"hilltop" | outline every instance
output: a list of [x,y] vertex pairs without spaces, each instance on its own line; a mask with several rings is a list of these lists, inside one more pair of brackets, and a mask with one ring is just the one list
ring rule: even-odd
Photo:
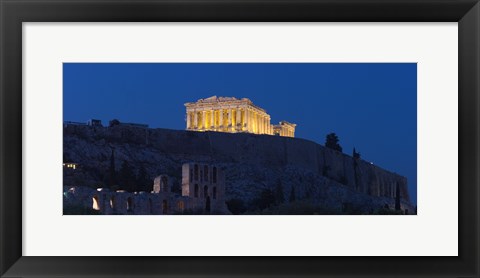
[[113,148],[116,171],[126,160],[136,174],[143,167],[151,181],[160,174],[166,174],[176,179],[176,184],[181,183],[181,165],[186,162],[203,162],[219,164],[225,171],[227,200],[240,200],[248,206],[260,197],[265,190],[282,194],[276,197],[288,203],[293,193],[295,200],[308,200],[334,210],[354,210],[360,213],[368,213],[386,206],[394,208],[396,185],[400,187],[402,207],[412,213],[415,209],[410,203],[406,178],[383,169],[366,161],[352,157],[305,139],[242,133],[202,132],[123,126],[104,127],[94,126],[66,125],[64,129],[64,162],[78,163],[78,169],[71,171],[64,171],[64,185],[73,186],[104,187],[107,173],[111,163],[110,159]]

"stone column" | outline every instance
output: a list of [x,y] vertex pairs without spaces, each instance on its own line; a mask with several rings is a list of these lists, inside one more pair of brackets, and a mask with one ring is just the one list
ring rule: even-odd
[[262,134],[262,117],[259,112],[257,115],[257,132],[258,134]]
[[190,111],[187,111],[186,115],[187,119],[187,125],[186,123],[187,130],[191,128],[191,123],[190,119],[191,113]]
[[252,120],[250,110],[247,106],[246,112],[247,122],[247,130],[248,132],[252,132],[251,127],[251,122]]
[[198,127],[198,112],[196,111],[194,111],[194,128],[197,129]]
[[241,124],[241,111],[238,107],[236,110],[236,123],[235,130],[240,130],[242,129],[238,129],[238,125]]
[[269,134],[269,121],[268,116],[266,116],[265,121],[265,134]]
[[228,111],[228,127],[227,127],[230,131],[230,127],[232,126],[232,115],[233,111],[234,110],[230,109]]
[[245,107],[245,120],[246,126],[245,128],[247,132],[250,132],[249,127],[249,112],[248,107]]
[[257,133],[260,134],[261,134],[261,125],[262,127],[261,122],[261,114],[259,113],[257,113]]
[[252,109],[251,114],[251,123],[252,133],[256,133],[255,118],[255,113]]
[[255,114],[254,110],[252,110],[250,111],[251,121],[251,127],[252,133],[255,133]]
[[206,111],[204,111],[206,110],[202,111],[202,128],[205,129],[206,127]]
[[267,129],[266,116],[264,116],[263,119],[263,134],[266,134],[267,133]]
[[219,109],[219,125],[220,129],[223,129],[223,109]]
[[210,127],[208,128],[214,129],[215,127],[214,116],[215,112],[212,108],[211,113]]
[[263,118],[263,133],[266,134],[267,132],[267,123],[266,119],[267,119],[265,115]]
[[258,130],[258,134],[261,134],[262,132],[262,117],[260,113],[258,114],[257,114]]
[[246,112],[245,108],[242,107],[241,110],[241,114],[240,112],[241,118],[240,116],[241,120],[240,121],[241,125],[240,130],[244,131],[245,130],[246,130],[245,126],[246,120],[246,116],[245,112]]

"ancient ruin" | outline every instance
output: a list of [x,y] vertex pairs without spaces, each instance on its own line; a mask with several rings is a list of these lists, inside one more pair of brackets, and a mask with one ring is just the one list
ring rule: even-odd
[[236,133],[240,132],[258,134],[275,135],[289,137],[294,137],[296,124],[290,123],[286,121],[282,121],[277,125],[272,125],[270,115],[263,109],[253,104],[251,100],[247,98],[238,99],[234,97],[222,97],[212,96],[212,97],[201,99],[195,102],[185,103],[186,109],[186,129],[193,131],[214,131]]
[[112,215],[113,214],[126,215],[130,214],[139,215],[191,214],[230,214],[225,203],[225,177],[221,168],[215,165],[192,163],[185,163],[182,168],[182,190],[181,195],[172,192],[174,178],[166,175],[160,175],[155,178],[152,192],[127,192],[124,190],[119,190],[113,191],[103,188],[94,189],[86,187],[74,186],[64,186],[64,205],[75,205],[90,208],[102,214]]

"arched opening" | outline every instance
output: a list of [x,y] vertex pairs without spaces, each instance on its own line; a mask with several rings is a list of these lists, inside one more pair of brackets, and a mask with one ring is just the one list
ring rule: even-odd
[[216,199],[217,195],[216,187],[213,187],[213,193],[212,191],[213,199]]
[[133,210],[133,201],[131,197],[130,196],[127,200],[127,212],[132,212]]
[[167,214],[168,212],[168,205],[166,200],[163,200],[162,203],[162,212],[163,214]]
[[204,172],[203,170],[204,176],[204,180],[207,181],[208,181],[208,167],[206,164],[204,167]]
[[199,189],[198,184],[195,184],[194,189],[194,197],[198,198],[196,197],[198,197],[198,193]]
[[208,196],[208,186],[204,186],[204,198],[207,198]]
[[216,183],[217,181],[217,168],[215,167],[213,167],[213,178],[212,176],[213,180],[213,183]]
[[168,178],[166,176],[162,176],[161,178],[160,189],[161,192],[169,192],[168,185]]
[[94,196],[92,199],[92,208],[95,210],[100,211],[100,207],[99,200],[98,196]]
[[198,166],[196,163],[194,166],[194,178],[197,182],[198,178]]
[[206,200],[205,209],[206,213],[210,213],[210,197],[207,197]]
[[115,197],[116,196],[112,196],[110,200],[110,207],[111,209],[115,209],[115,207],[116,203],[114,202],[116,202]]
[[183,201],[179,201],[177,204],[177,207],[180,212],[183,212],[185,208],[185,205]]

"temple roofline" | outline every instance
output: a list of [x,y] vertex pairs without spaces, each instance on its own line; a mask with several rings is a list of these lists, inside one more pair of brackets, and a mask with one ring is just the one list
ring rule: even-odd
[[192,106],[199,105],[207,105],[217,103],[227,103],[229,102],[241,104],[246,104],[251,106],[263,112],[268,114],[266,110],[254,104],[253,103],[249,98],[241,98],[241,99],[234,97],[219,97],[215,95],[207,98],[201,99],[200,99],[195,102],[188,102],[183,105],[188,108]]

